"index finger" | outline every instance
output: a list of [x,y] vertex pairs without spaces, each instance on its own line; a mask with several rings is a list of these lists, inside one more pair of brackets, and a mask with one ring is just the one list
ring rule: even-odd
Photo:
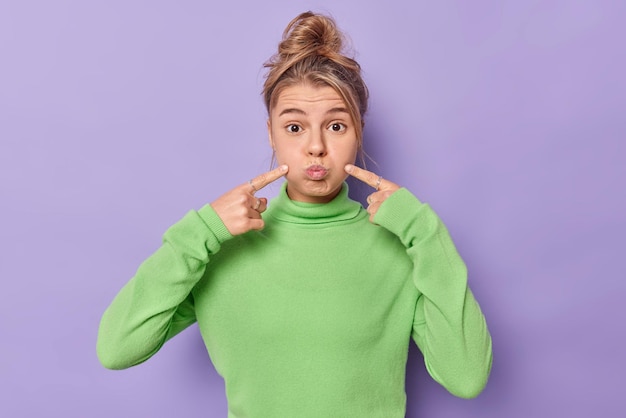
[[377,190],[386,190],[398,187],[393,183],[372,172],[353,165],[348,163],[345,168],[346,172],[356,178],[362,181]]
[[282,165],[268,172],[262,174],[252,179],[248,182],[252,189],[253,194],[266,186],[271,183],[275,181],[287,173],[288,169],[287,165]]

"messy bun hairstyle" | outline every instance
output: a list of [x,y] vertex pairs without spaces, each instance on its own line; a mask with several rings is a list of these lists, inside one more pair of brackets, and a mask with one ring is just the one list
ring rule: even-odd
[[368,90],[362,78],[360,66],[354,59],[344,55],[344,37],[332,17],[306,12],[293,19],[285,29],[282,40],[279,44],[278,51],[264,66],[269,69],[264,85],[263,94],[266,107],[269,114],[275,104],[282,90],[287,87],[308,82],[318,86],[330,86],[340,95],[346,104],[355,126],[356,134],[360,148],[362,140],[363,119],[368,103]]

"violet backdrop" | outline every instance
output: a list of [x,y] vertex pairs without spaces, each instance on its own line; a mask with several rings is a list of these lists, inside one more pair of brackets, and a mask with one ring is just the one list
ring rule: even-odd
[[[262,97],[263,63],[274,51],[284,26],[298,13],[307,9],[331,13],[350,36],[372,94],[365,136],[367,152],[377,161],[368,167],[411,190],[442,216],[470,270],[470,283],[485,313],[494,341],[494,365],[488,388],[475,400],[454,399],[428,377],[417,349],[412,345],[407,371],[408,417],[626,417],[623,387],[625,333],[623,304],[626,289],[623,264],[626,230],[625,159],[626,109],[625,2],[604,0],[538,1],[305,1],[6,1],[0,2],[0,280],[0,417],[226,417],[223,382],[212,367],[195,325],[169,343],[149,362],[125,371],[109,371],[100,366],[94,352],[100,314],[139,265],[160,243],[162,233],[190,209],[197,208],[270,167]],[[353,195],[362,200],[368,188],[351,182]],[[266,190],[271,198],[278,191],[278,184]]]

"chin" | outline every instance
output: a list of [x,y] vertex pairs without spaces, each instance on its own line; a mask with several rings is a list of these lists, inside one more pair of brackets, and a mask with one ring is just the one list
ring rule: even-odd
[[[316,180],[305,179],[300,181],[288,180],[288,193],[291,199],[306,201],[304,200],[318,201],[322,202],[332,200],[339,192],[342,186],[343,182],[342,180],[339,181],[330,179]],[[289,184],[294,187],[289,188]]]

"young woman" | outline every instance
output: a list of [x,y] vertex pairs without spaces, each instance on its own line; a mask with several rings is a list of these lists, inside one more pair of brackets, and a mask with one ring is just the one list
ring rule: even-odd
[[[196,321],[214,364],[225,382],[230,417],[404,417],[406,398],[404,387],[408,347],[411,337],[421,349],[430,375],[458,397],[474,397],[484,388],[491,366],[491,341],[483,315],[467,284],[466,269],[439,217],[408,190],[354,165],[362,144],[363,116],[367,108],[368,93],[356,62],[342,54],[342,36],[331,18],[309,12],[299,15],[287,26],[278,53],[266,65],[269,69],[264,87],[269,140],[279,167],[232,189],[214,202],[186,215],[165,233],[162,246],[140,266],[136,274],[120,292],[102,317],[97,348],[100,360],[107,368],[124,369],[149,359],[168,340]],[[368,210],[348,198],[345,180],[350,174],[376,189],[368,198]],[[285,176],[280,195],[270,202],[258,195],[262,187]]]

